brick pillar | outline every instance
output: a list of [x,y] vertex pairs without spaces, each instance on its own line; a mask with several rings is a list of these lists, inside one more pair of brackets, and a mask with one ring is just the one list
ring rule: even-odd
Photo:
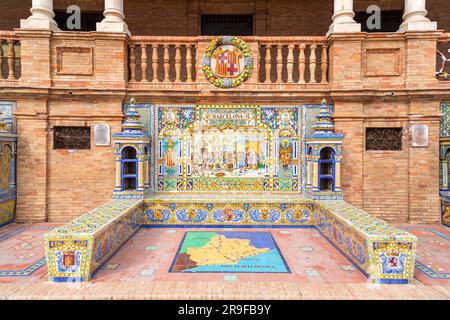
[[[439,146],[440,124],[440,101],[437,100],[433,101],[428,99],[426,100],[414,100],[409,103],[409,111],[410,115],[408,124],[410,140],[408,144],[409,153],[409,222],[414,223],[439,223],[440,218],[439,179]],[[412,138],[411,133],[411,128],[415,125],[426,125],[428,128],[428,143],[426,146],[414,147],[411,142]]]
[[406,84],[408,88],[412,90],[423,89],[431,87],[435,88],[438,83],[436,76],[436,59],[437,41],[441,34],[441,32],[409,32],[405,34],[406,44]]
[[361,78],[362,72],[362,42],[365,36],[361,33],[353,33],[355,34],[337,35],[331,35],[328,37],[329,41],[329,79],[332,89],[336,90],[352,88],[355,89],[362,89],[362,82]]
[[16,115],[18,130],[17,159],[17,195],[16,216],[17,222],[45,222],[47,218],[47,152],[48,102],[46,97],[38,98],[18,100],[17,105]]
[[95,65],[95,80],[92,82],[96,89],[109,89],[113,88],[117,90],[125,90],[128,79],[128,55],[127,36],[122,33],[99,33],[101,32],[95,34],[95,55],[94,59]]
[[48,89],[51,85],[51,64],[50,43],[52,31],[48,30],[27,30],[17,29],[16,31],[21,40],[21,53],[22,75],[19,81],[21,87],[34,88],[27,91],[28,96],[18,100],[16,114],[18,133],[17,156],[17,222],[42,222],[47,220],[47,168],[48,140],[47,136],[48,120]]
[[47,88],[51,86],[51,55],[50,44],[52,32],[45,30],[24,30],[16,29],[16,33],[21,38],[21,77],[19,81],[20,86],[24,87],[41,88]]

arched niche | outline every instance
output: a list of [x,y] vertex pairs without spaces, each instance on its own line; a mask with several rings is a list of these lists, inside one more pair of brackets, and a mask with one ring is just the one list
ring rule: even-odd
[[335,181],[335,151],[332,147],[328,146],[321,149],[319,153],[319,187],[320,191],[334,191]]
[[138,156],[137,158],[138,153],[135,147],[131,146],[125,146],[121,151],[121,187],[123,191],[132,190],[136,190],[138,186]]

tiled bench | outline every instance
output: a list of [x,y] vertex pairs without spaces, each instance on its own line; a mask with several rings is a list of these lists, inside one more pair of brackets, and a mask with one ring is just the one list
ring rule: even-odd
[[340,251],[346,256],[368,277],[370,282],[377,283],[411,283],[413,279],[417,238],[413,235],[389,225],[385,222],[372,216],[363,210],[357,208],[343,201],[319,201],[315,216],[317,229]]
[[[163,210],[183,209],[187,204],[196,212],[203,207],[206,216],[202,221],[187,221],[187,225],[203,225],[215,222],[211,220],[215,210],[204,209],[204,204],[201,200],[177,199],[181,201],[176,203],[171,197],[167,199],[127,200],[115,200],[92,211],[45,235],[45,245],[50,281],[58,282],[69,281],[88,281],[95,273],[141,226],[164,224],[157,219],[149,219],[149,212],[155,214],[156,210],[161,210],[160,219],[164,217]],[[336,248],[353,262],[358,269],[368,277],[371,283],[411,283],[413,279],[417,238],[409,233],[392,227],[385,222],[343,201],[299,201],[295,204],[302,208],[307,204],[308,210],[308,220],[301,223],[280,220],[285,228],[287,223],[293,227],[316,227]],[[168,220],[164,222],[169,226],[179,225],[179,219],[175,221]],[[168,207],[158,209],[162,200],[166,201]],[[249,222],[244,219],[236,224]],[[228,206],[234,202],[228,199]],[[259,225],[264,225],[263,221],[259,221]],[[268,223],[276,225],[277,221]],[[210,204],[212,199],[208,198]]]
[[77,282],[88,281],[95,273],[140,227],[142,215],[142,200],[114,200],[104,205],[99,207],[59,228],[53,230],[44,236],[49,277],[49,281],[60,282]]
[[16,197],[15,193],[15,189],[10,189],[6,190],[0,190],[0,227],[1,227],[13,222],[14,218],[14,212]]

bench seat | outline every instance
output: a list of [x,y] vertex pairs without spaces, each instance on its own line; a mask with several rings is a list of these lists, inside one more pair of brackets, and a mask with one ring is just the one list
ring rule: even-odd
[[141,224],[143,200],[113,200],[66,224],[47,233],[44,237],[46,256],[50,281],[57,282],[79,282],[88,281],[95,273],[139,228]]
[[356,265],[368,278],[371,283],[412,283],[414,275],[414,269],[417,237],[407,232],[391,226],[384,221],[374,217],[365,211],[355,207],[344,201],[319,201],[315,216],[317,229],[340,251]]

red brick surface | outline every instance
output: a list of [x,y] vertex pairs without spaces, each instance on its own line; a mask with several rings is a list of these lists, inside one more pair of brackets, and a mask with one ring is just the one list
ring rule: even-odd
[[[134,96],[138,102],[201,103],[261,103],[292,104],[319,103],[324,96],[335,105],[336,129],[346,135],[343,148],[342,181],[345,199],[353,204],[389,221],[423,223],[437,222],[439,218],[438,173],[439,103],[449,98],[434,76],[436,40],[440,33],[384,34],[372,35],[360,34],[338,35],[329,38],[329,84],[306,87],[297,85],[279,87],[275,84],[266,91],[258,90],[256,77],[240,88],[229,93],[214,91],[209,84],[202,84],[197,88],[187,84],[168,83],[158,87],[128,82],[128,39],[123,35],[96,33],[20,31],[22,76],[17,87],[1,87],[0,100],[17,100],[18,142],[18,190],[17,221],[68,221],[110,199],[114,184],[114,160],[112,147],[96,147],[93,142],[91,150],[73,152],[54,150],[52,128],[57,125],[90,125],[105,123],[111,125],[111,133],[120,131],[122,103]],[[316,3],[305,6],[306,1],[256,1],[231,1],[227,8],[218,2],[187,1],[165,1],[127,1],[126,12],[133,35],[155,34],[170,35],[198,33],[198,13],[236,12],[257,13],[255,20],[257,33],[262,35],[309,34],[325,34],[330,23],[331,11],[330,1],[322,8]],[[365,128],[373,126],[402,127],[403,133],[403,150],[394,152],[365,151]],[[84,59],[78,62],[85,72],[92,64],[93,74],[78,75],[58,72],[65,69],[57,54],[66,48],[70,50],[79,48],[92,50],[92,60]],[[13,10],[4,2],[0,3],[0,29],[11,29],[17,20],[28,16],[29,1],[17,1]],[[414,124],[426,124],[429,129],[429,146],[422,148],[411,148],[410,126]],[[95,10],[102,7],[102,1],[90,1],[81,3],[82,9]],[[75,65],[82,55],[75,55],[66,60]],[[381,1],[391,9],[399,4],[395,1]],[[430,0],[430,14],[437,11]],[[61,7],[61,1],[55,1],[55,7]],[[203,75],[199,73],[198,78],[204,83]],[[8,19],[1,17],[7,11]]]

